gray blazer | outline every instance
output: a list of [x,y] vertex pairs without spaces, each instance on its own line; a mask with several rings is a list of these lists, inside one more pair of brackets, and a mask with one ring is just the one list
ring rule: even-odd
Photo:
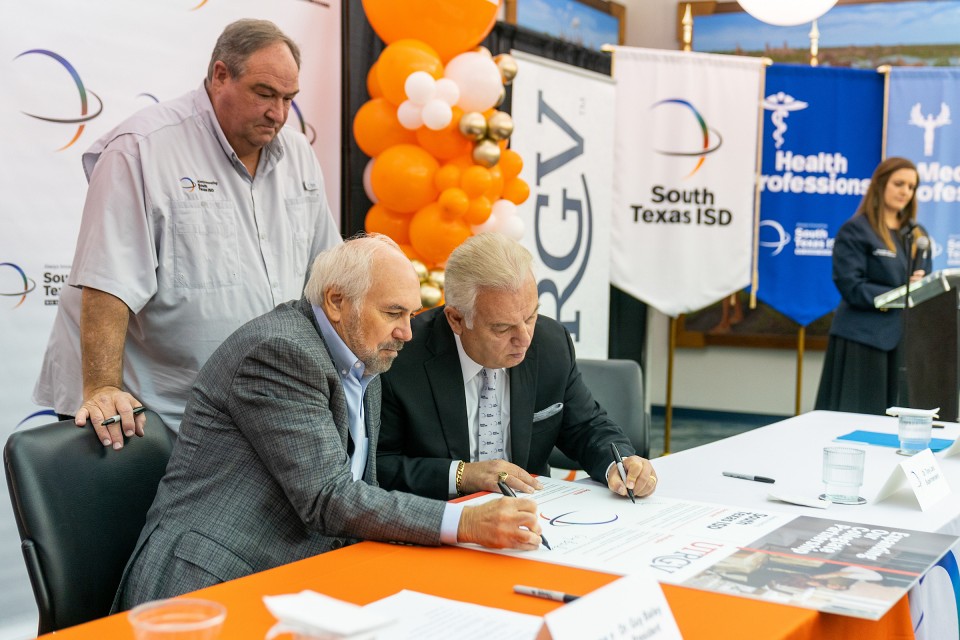
[[360,538],[437,545],[444,505],[437,501],[377,488],[375,460],[380,423],[381,391],[379,378],[370,382],[365,395],[365,415],[370,446],[364,481],[354,481],[349,468],[347,404],[341,381],[321,336],[310,304],[305,299],[284,304],[241,327],[218,348],[197,377],[174,451],[115,599],[114,610],[123,610],[145,601],[173,596],[341,547]]

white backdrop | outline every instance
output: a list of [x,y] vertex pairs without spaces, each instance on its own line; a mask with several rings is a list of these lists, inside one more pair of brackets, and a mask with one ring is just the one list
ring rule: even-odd
[[610,222],[613,154],[614,84],[611,78],[514,50],[519,70],[512,92],[512,115],[516,127],[510,144],[525,160],[521,176],[531,187],[531,197],[517,209],[527,228],[521,242],[533,253],[542,313],[563,323],[573,335],[578,357],[607,359],[608,350],[610,258]]
[[[146,0],[33,0],[29,2],[0,0],[0,73],[5,89],[0,96],[0,119],[3,123],[3,162],[0,173],[0,347],[0,444],[16,428],[44,424],[53,418],[30,400],[58,300],[59,290],[70,270],[86,187],[79,157],[96,139],[127,116],[156,100],[172,99],[200,85],[215,41],[225,25],[238,18],[265,18],[276,22],[302,49],[301,92],[295,102],[302,118],[292,109],[288,125],[306,130],[323,168],[331,209],[339,212],[341,55],[340,36],[341,0]],[[0,604],[0,620],[11,621],[13,615],[32,615],[30,608],[10,608],[32,603],[18,551],[15,529],[6,498],[0,514],[0,592],[6,596]]]

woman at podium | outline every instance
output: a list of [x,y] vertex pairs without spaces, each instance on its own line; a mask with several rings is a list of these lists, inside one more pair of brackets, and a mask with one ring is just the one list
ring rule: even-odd
[[901,346],[903,329],[902,310],[877,310],[874,305],[874,297],[889,290],[920,279],[932,268],[928,251],[918,251],[916,239],[927,234],[916,222],[918,171],[910,159],[891,157],[880,163],[873,173],[870,185],[854,216],[842,225],[836,235],[832,256],[833,279],[842,297],[834,315],[815,407],[819,409],[876,414],[884,414],[886,408],[897,405],[898,373],[902,359]]

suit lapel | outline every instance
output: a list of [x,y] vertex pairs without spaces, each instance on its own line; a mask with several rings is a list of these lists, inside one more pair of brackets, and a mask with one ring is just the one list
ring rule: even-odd
[[510,440],[511,462],[523,468],[528,467],[528,462],[532,432],[532,424],[537,384],[537,361],[535,349],[532,344],[523,361],[518,365],[509,370],[510,382]]
[[440,427],[447,445],[450,457],[454,459],[470,460],[470,449],[462,372],[453,332],[442,312],[438,312],[429,325],[431,333],[426,347],[434,355],[424,365],[438,416],[442,416]]

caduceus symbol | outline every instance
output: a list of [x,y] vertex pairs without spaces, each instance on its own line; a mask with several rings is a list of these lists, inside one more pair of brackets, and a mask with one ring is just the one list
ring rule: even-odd
[[776,127],[772,135],[773,138],[776,142],[776,148],[779,149],[784,142],[784,134],[788,128],[784,121],[791,111],[798,111],[807,108],[808,103],[798,100],[787,94],[781,91],[766,97],[763,102],[764,109],[772,111],[771,117],[771,121]]
[[935,117],[931,114],[924,116],[921,109],[921,105],[918,101],[913,107],[910,114],[909,124],[920,127],[924,129],[924,155],[928,157],[933,155],[934,141],[934,133],[935,129],[945,125],[951,124],[949,107],[945,102],[941,102],[940,113]]

